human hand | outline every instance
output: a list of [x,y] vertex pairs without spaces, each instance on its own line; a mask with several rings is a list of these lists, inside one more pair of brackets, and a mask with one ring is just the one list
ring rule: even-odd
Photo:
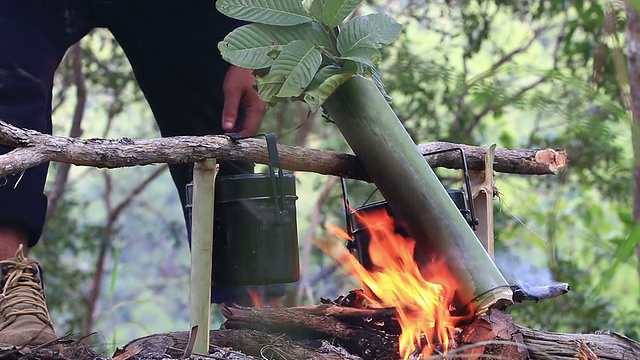
[[[223,83],[224,101],[222,120],[223,129],[227,132],[239,133],[242,137],[256,134],[260,128],[267,109],[267,104],[259,97],[257,92],[253,87],[255,80],[252,70],[238,67],[231,65],[227,72]],[[242,114],[243,118],[239,119],[239,114]]]

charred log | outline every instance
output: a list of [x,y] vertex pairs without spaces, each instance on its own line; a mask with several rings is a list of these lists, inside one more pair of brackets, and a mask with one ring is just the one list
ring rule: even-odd
[[[302,359],[337,360],[355,358],[342,350],[319,341],[309,342],[305,345],[293,341],[285,335],[280,334],[276,335],[257,331],[243,329],[233,330],[210,330],[210,341],[209,354],[217,354],[211,358],[234,359]],[[149,336],[138,339],[126,345],[118,354],[123,354],[129,349],[144,349],[137,354],[126,359],[146,360],[155,355],[162,355],[166,358],[179,359],[184,357],[186,348],[189,341],[189,332],[183,331]],[[201,356],[207,354],[192,354]]]
[[316,338],[325,339],[339,344],[353,354],[366,359],[392,359],[399,358],[398,349],[398,336],[377,329],[373,326],[369,327],[363,327],[344,322],[331,314],[336,311],[334,306],[321,305],[317,307],[274,308],[259,308],[227,307],[223,308],[223,315],[228,319],[223,326],[227,328],[246,328],[274,333],[284,333],[293,339]]

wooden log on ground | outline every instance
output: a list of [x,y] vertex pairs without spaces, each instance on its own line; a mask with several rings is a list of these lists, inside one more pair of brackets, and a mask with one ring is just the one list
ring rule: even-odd
[[[241,329],[228,329],[224,330],[210,330],[210,344],[209,353],[212,359],[273,359],[277,360],[294,359],[332,360],[357,359],[343,350],[326,343],[316,341],[316,347],[302,345],[293,341],[281,334],[275,335],[257,331]],[[144,349],[131,358],[140,360],[149,359],[156,355],[164,355],[173,359],[181,359],[184,355],[189,339],[189,332],[181,331],[147,336],[131,342],[124,347],[114,358],[130,349]],[[196,355],[207,355],[205,354],[192,354]]]
[[[356,309],[330,305],[287,308],[247,308],[233,307],[224,309],[229,319],[225,325],[235,329],[211,330],[209,354],[201,359],[223,359],[250,360],[267,358],[279,360],[290,359],[315,359],[319,360],[399,358],[397,336],[380,331],[370,324],[372,318],[388,320],[392,309]],[[510,315],[494,309],[489,314],[478,318],[472,323],[465,326],[453,341],[452,351],[440,358],[457,359],[471,359],[494,358],[509,360],[539,359],[560,360],[640,360],[640,343],[623,335],[604,330],[593,334],[562,334],[530,329],[515,325]],[[133,360],[182,359],[189,340],[189,332],[183,331],[148,336],[132,341],[114,355],[113,360]],[[79,341],[65,342],[65,351],[61,356],[44,349],[29,351],[24,349],[0,348],[0,356],[4,359],[38,360],[61,359],[108,360],[104,356],[93,351]],[[352,323],[358,317],[361,325]]]
[[[17,148],[15,150],[0,156],[0,176],[20,173],[29,168],[48,161],[103,168],[114,168],[163,163],[171,164],[200,161],[209,158],[215,158],[219,160],[242,160],[265,164],[269,162],[265,141],[255,138],[232,141],[225,135],[209,136],[187,136],[151,139],[82,139],[47,135],[35,131],[21,129],[0,121],[0,145]],[[355,156],[340,152],[281,145],[277,145],[283,168],[293,171],[303,171],[367,181],[369,178],[360,162]],[[553,174],[567,165],[567,153],[561,150],[545,149],[496,149],[494,170],[500,172],[534,175]],[[484,157],[487,151],[486,147],[439,142],[418,145],[423,154],[460,147],[464,148],[470,170],[484,170]],[[457,152],[448,152],[442,154],[426,157],[431,167],[463,168]]]
[[[272,334],[250,330],[240,329],[210,331],[210,341],[209,354],[191,354],[204,360],[210,359],[249,360],[267,359],[280,360],[301,359],[324,360],[354,360],[360,358],[349,354],[346,350],[333,345],[326,341],[314,340],[305,345],[293,341],[283,334]],[[6,348],[0,348],[0,358],[4,360],[118,360],[135,360],[184,359],[185,351],[189,342],[189,332],[183,331],[150,335],[132,341],[116,352],[112,359],[96,352],[80,341],[73,341],[64,345],[64,351],[60,353],[48,349]]]
[[373,327],[369,328],[346,323],[331,315],[332,306],[320,305],[320,307],[264,308],[226,307],[221,311],[228,320],[223,324],[227,328],[240,328],[251,329],[273,333],[285,333],[293,339],[325,339],[338,344],[348,350],[351,354],[367,359],[389,358],[394,359],[399,358],[398,347],[398,336],[386,333]]
[[640,359],[640,343],[623,335],[607,330],[601,330],[591,334],[577,334],[555,333],[530,329],[518,326],[518,332],[523,335],[525,343],[532,359],[541,359],[574,360],[577,358],[584,360],[635,360]]
[[625,336],[611,331],[601,331],[591,334],[576,334],[556,333],[526,328],[514,324],[511,316],[500,311],[493,310],[490,314],[481,317],[465,328],[459,337],[458,352],[466,355],[479,354],[494,356],[501,359],[514,359],[583,360],[635,360],[640,359],[640,343]]
[[[484,356],[515,360],[526,359],[544,359],[621,360],[640,359],[640,343],[622,335],[611,332],[603,331],[593,334],[562,334],[530,329],[515,325],[510,315],[493,309],[489,314],[478,318],[470,325],[465,326],[456,340],[456,347],[450,354],[472,359]],[[377,317],[388,319],[390,309],[362,309],[339,311],[337,306],[321,305],[316,307],[272,308],[226,308],[224,314],[228,320],[226,325],[235,328],[253,328],[263,331],[288,334],[295,338],[297,334],[303,337],[317,337],[338,342],[352,353],[367,359],[373,354],[385,354],[397,358],[397,336],[377,330],[375,326],[361,325],[375,323],[369,321],[351,322],[361,314],[367,318],[376,317],[375,312],[383,313]],[[367,339],[360,344],[352,339]],[[393,348],[384,350],[384,346]]]

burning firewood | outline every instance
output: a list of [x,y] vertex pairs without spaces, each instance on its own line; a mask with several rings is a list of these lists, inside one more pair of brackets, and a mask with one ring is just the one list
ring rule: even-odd
[[[355,309],[345,307],[339,310],[337,306],[321,305],[314,307],[273,308],[249,308],[236,306],[223,308],[222,313],[228,319],[223,326],[227,328],[236,328],[251,329],[273,333],[285,333],[293,339],[318,338],[335,341],[350,352],[365,359],[375,359],[383,357],[399,358],[398,347],[398,335],[388,334],[383,331],[376,329],[374,325],[370,326],[362,325],[368,322],[362,319],[388,316],[389,309]],[[382,311],[383,315],[375,315],[378,310]],[[340,318],[347,320],[341,322]],[[359,317],[359,321],[354,320]]]

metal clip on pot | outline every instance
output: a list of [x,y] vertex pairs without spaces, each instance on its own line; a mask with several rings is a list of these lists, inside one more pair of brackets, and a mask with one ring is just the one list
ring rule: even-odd
[[[281,225],[287,222],[289,214],[286,208],[286,197],[283,184],[284,175],[277,149],[277,140],[274,133],[265,133],[249,136],[241,137],[234,133],[232,134],[228,134],[234,142],[242,139],[260,137],[264,136],[267,146],[267,150],[269,158],[269,162],[268,166],[271,183],[274,206],[277,224]],[[276,176],[274,168],[278,167],[278,176]]]
[[465,185],[466,190],[466,194],[467,210],[463,209],[460,203],[454,200],[454,201],[463,214],[468,224],[473,228],[471,229],[476,230],[476,226],[479,224],[479,220],[476,217],[475,213],[475,209],[473,201],[473,197],[468,167],[466,156],[462,148],[454,148],[450,149],[446,149],[432,152],[424,154],[423,156],[427,156],[439,154],[448,152],[457,151],[459,152],[463,167],[463,177]]

